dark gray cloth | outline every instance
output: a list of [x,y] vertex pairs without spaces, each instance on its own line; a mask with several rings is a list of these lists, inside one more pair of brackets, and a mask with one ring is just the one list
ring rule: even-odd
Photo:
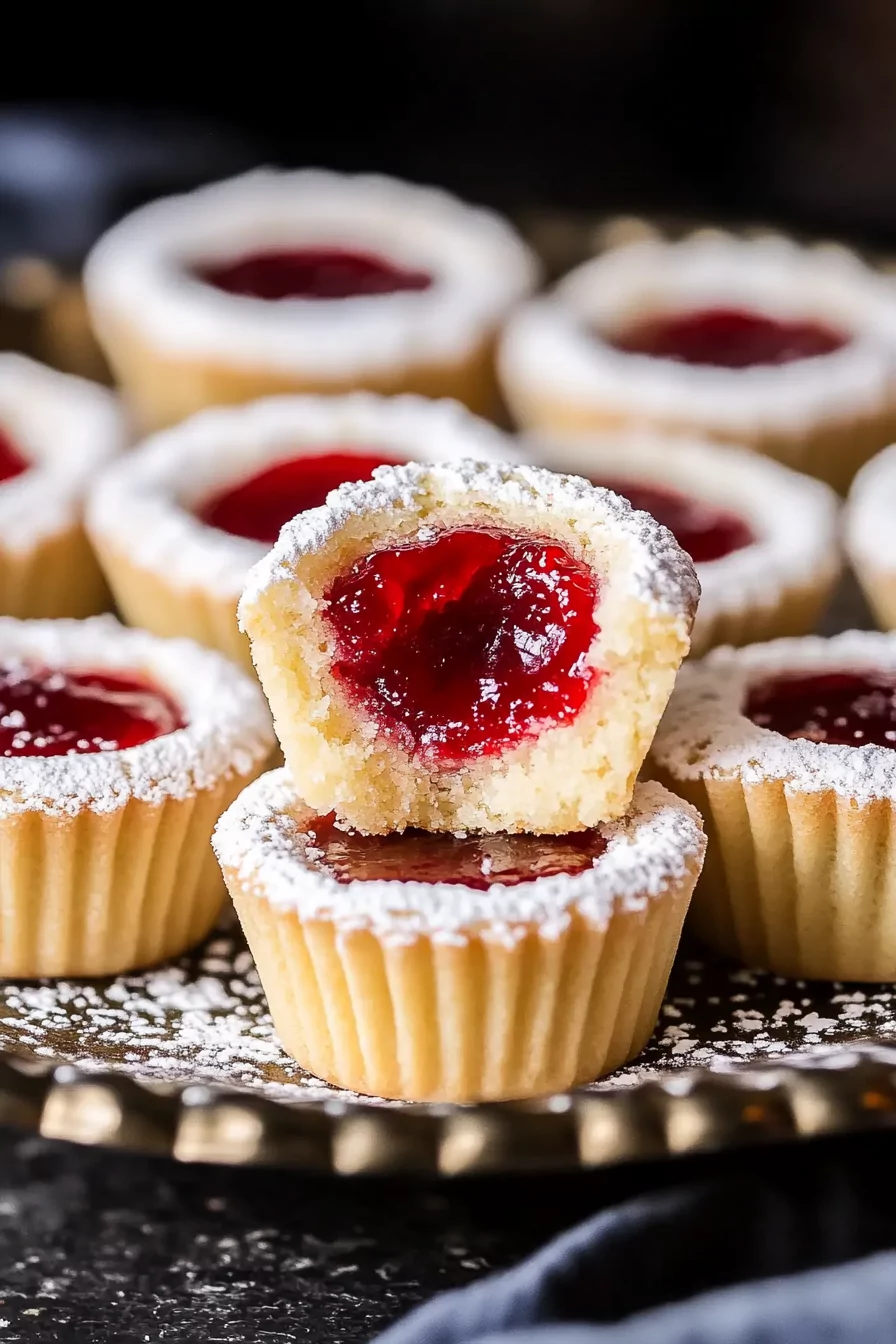
[[869,1199],[868,1183],[848,1180],[837,1166],[821,1167],[792,1182],[750,1182],[731,1178],[636,1199],[604,1212],[562,1236],[514,1269],[433,1300],[387,1331],[379,1344],[498,1344],[573,1344],[609,1340],[627,1344],[864,1344],[896,1343],[896,1250],[867,1254],[896,1244],[896,1218],[883,1172],[878,1199]]

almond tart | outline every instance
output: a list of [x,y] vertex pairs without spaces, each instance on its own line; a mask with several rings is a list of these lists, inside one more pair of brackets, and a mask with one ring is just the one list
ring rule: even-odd
[[610,430],[636,422],[746,445],[844,490],[859,466],[893,438],[896,421],[896,290],[844,248],[804,248],[777,235],[751,239],[699,233],[678,242],[644,240],[611,250],[572,271],[550,295],[521,306],[506,328],[499,359],[504,396],[520,425],[545,432]]
[[376,469],[371,482],[342,486],[322,506],[287,523],[272,551],[251,572],[238,610],[296,788],[309,806],[361,831],[440,830],[565,832],[584,829],[625,813],[637,774],[685,653],[700,589],[691,562],[668,531],[612,493],[537,468],[471,462]]
[[128,621],[164,636],[189,636],[251,667],[248,643],[237,627],[236,608],[249,570],[275,542],[284,523],[303,510],[323,504],[330,490],[346,481],[368,479],[377,465],[410,460],[511,459],[515,456],[513,440],[451,400],[433,401],[409,395],[391,398],[360,392],[340,397],[273,397],[246,406],[205,411],[145,442],[101,477],[88,502],[88,528],[119,608]]
[[209,843],[218,816],[263,767],[274,742],[258,686],[230,662],[187,641],[162,641],[144,632],[124,629],[110,616],[81,621],[23,621],[0,617],[0,976],[22,978],[113,974],[177,955],[207,934],[219,911],[224,891]]
[[126,440],[125,425],[114,396],[105,389],[79,378],[58,372],[16,353],[0,353],[0,613],[20,617],[82,617],[102,611],[108,604],[108,590],[82,526],[82,509],[85,492],[100,469],[123,448]]
[[717,649],[701,662],[685,666],[651,752],[653,772],[703,813],[709,841],[706,866],[691,909],[695,930],[712,947],[747,964],[795,977],[872,981],[896,979],[896,636],[853,631],[828,639],[781,640],[737,650]]
[[410,831],[383,837],[344,830],[300,801],[285,770],[259,778],[230,808],[216,828],[214,845],[259,971],[281,1042],[303,1067],[338,1087],[394,1099],[470,1102],[550,1094],[596,1078],[639,1053],[653,1029],[705,848],[698,814],[655,783],[639,784],[626,818],[567,836],[458,836]]
[[854,480],[845,509],[844,540],[848,557],[878,624],[886,630],[896,629],[896,445],[891,445],[864,466]]
[[831,487],[751,451],[708,441],[656,433],[649,430],[618,431],[614,434],[569,434],[529,444],[529,453],[546,466],[576,472],[626,497],[636,509],[647,511],[670,530],[695,563],[702,596],[692,636],[691,657],[720,644],[738,645],[814,631],[842,568],[839,538],[839,499]]
[[479,412],[495,409],[493,350],[496,333],[511,306],[532,289],[538,275],[533,255],[510,226],[492,212],[468,206],[446,193],[379,176],[348,176],[313,170],[286,172],[262,170],[143,206],[104,235],[87,261],[85,285],[93,325],[115,373],[146,429],[172,424],[205,407],[289,392],[340,393],[360,387],[379,392],[455,397]]

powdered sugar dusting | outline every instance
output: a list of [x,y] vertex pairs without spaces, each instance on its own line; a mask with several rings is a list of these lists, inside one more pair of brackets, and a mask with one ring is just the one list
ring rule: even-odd
[[74,815],[83,810],[109,813],[133,798],[154,804],[168,798],[185,798],[235,775],[248,775],[273,750],[274,740],[266,707],[258,686],[231,662],[186,640],[163,640],[139,630],[127,629],[110,616],[85,620],[21,621],[7,617],[0,618],[0,661],[7,659],[74,671],[118,670],[145,674],[174,696],[186,719],[186,727],[136,746],[114,751],[50,757],[22,756],[0,758],[0,819],[23,812]]
[[[351,176],[315,170],[284,172],[262,169],[188,193],[150,202],[116,225],[99,242],[86,262],[85,287],[95,324],[102,335],[106,321],[123,323],[162,350],[299,375],[341,380],[381,371],[466,358],[490,335],[513,304],[534,288],[539,270],[533,254],[508,223],[492,212],[468,206],[442,190],[417,186],[381,176]],[[367,251],[430,273],[435,283],[425,291],[352,298],[326,303],[294,298],[268,302],[223,293],[192,275],[191,264],[235,258],[251,250],[336,245]]]
[[[848,252],[804,248],[781,236],[750,239],[722,234],[694,235],[676,243],[654,239],[614,248],[571,271],[552,294],[521,305],[505,328],[498,363],[508,400],[524,422],[528,405],[565,399],[604,413],[611,407],[641,421],[683,423],[754,442],[758,430],[790,436],[819,425],[882,412],[892,404],[893,375],[896,370],[896,298],[890,281],[872,272]],[[851,339],[837,352],[786,364],[732,369],[685,364],[621,351],[600,337],[648,314],[718,306],[742,306],[774,316],[820,320],[846,330]]]
[[192,510],[213,494],[280,460],[353,447],[427,461],[448,461],[472,458],[511,462],[516,456],[514,440],[455,402],[412,396],[383,397],[363,391],[339,397],[297,396],[267,398],[247,405],[203,411],[169,430],[153,436],[102,476],[87,503],[88,529],[173,587],[211,591],[238,601],[248,570],[267,553],[267,546],[208,526]]
[[0,483],[0,547],[21,552],[72,526],[80,517],[84,494],[100,468],[123,449],[128,439],[126,422],[115,396],[106,389],[77,377],[63,374],[16,353],[0,352],[0,424],[26,459],[32,464],[29,470]]
[[780,779],[788,792],[817,792],[829,790],[863,805],[875,799],[896,800],[896,751],[875,745],[851,746],[789,738],[753,723],[741,711],[749,689],[767,677],[785,673],[876,670],[896,673],[896,634],[851,630],[831,638],[783,639],[736,650],[727,647],[714,650],[700,663],[684,666],[651,750],[655,760],[678,779],[736,776],[748,784]]
[[626,500],[579,477],[557,474],[541,468],[467,461],[432,466],[419,464],[378,468],[370,482],[344,485],[329,495],[325,505],[299,516],[284,528],[276,545],[250,572],[240,605],[241,618],[266,589],[290,581],[299,558],[318,551],[355,518],[374,516],[384,532],[401,517],[417,516],[422,524],[438,523],[440,510],[458,511],[485,505],[499,522],[502,509],[531,513],[533,532],[550,535],[552,522],[573,528],[584,549],[593,553],[604,531],[625,544],[628,555],[628,586],[636,599],[692,619],[699,597],[699,586],[692,562],[668,531],[647,514],[633,510]]
[[476,933],[491,941],[513,941],[522,926],[537,925],[543,937],[559,937],[576,910],[597,927],[606,927],[614,909],[641,909],[648,900],[659,899],[701,865],[706,842],[697,812],[654,782],[637,785],[629,817],[598,828],[609,843],[592,868],[577,874],[541,878],[510,887],[496,884],[483,891],[452,884],[392,881],[356,881],[344,884],[308,864],[298,839],[315,817],[297,799],[286,769],[268,774],[246,789],[220,820],[212,842],[226,875],[244,890],[283,910],[296,910],[303,919],[326,918],[341,930],[368,929],[388,941],[405,942],[420,937],[452,940]]

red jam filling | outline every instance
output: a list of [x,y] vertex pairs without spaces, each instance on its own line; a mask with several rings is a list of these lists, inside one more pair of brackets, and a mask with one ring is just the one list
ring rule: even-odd
[[754,688],[749,695],[745,712],[753,722],[790,738],[850,746],[873,745],[896,748],[896,677],[881,673],[836,672],[807,676],[783,676],[769,680]]
[[0,667],[0,757],[39,756],[43,757],[111,751],[139,745],[183,727],[185,722],[173,698],[136,675],[49,670],[21,664]]
[[557,543],[488,530],[456,529],[407,545],[375,552],[360,559],[328,590],[328,619],[335,636],[334,677],[387,734],[394,735],[407,750],[436,764],[495,754],[542,729],[571,721],[583,707],[596,672],[584,662],[598,629],[594,616],[598,593],[594,575]]
[[22,456],[6,433],[0,428],[0,482],[14,478],[29,469],[30,463]]
[[427,290],[433,284],[433,277],[427,272],[401,267],[385,258],[360,251],[334,247],[305,247],[259,251],[229,261],[209,263],[196,267],[195,272],[203,282],[229,294],[264,300],[304,299],[309,300],[333,300]]
[[297,457],[276,463],[207,500],[196,511],[197,517],[206,524],[233,535],[271,545],[276,541],[283,525],[299,513],[324,503],[329,492],[343,483],[369,480],[378,465],[401,465],[402,459],[374,450],[354,451],[337,447],[329,452]]
[[459,837],[413,830],[381,836],[370,836],[338,828],[332,816],[317,820],[308,830],[304,856],[309,865],[345,884],[354,881],[409,881],[461,885],[483,891],[494,885],[511,886],[561,874],[572,875],[591,869],[606,847],[606,840],[595,830],[565,835],[515,835],[503,834]]
[[671,489],[628,480],[612,479],[593,480],[595,484],[604,486],[628,499],[635,509],[646,511],[672,532],[681,547],[699,564],[717,560],[754,543],[755,537],[745,521],[734,513]]
[[784,364],[837,351],[847,344],[848,336],[824,323],[808,320],[783,320],[744,309],[718,307],[648,318],[607,339],[618,350],[689,364],[735,369]]

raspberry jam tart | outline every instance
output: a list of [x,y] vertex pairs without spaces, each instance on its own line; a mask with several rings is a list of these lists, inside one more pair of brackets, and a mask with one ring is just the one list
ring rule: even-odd
[[891,841],[896,791],[896,640],[893,635],[853,631],[828,639],[781,640],[736,650],[722,648],[684,669],[651,753],[655,774],[702,810],[710,839],[706,870],[697,892],[693,912],[695,929],[712,947],[746,962],[796,977],[872,981],[896,979],[896,919],[892,899],[896,877]]
[[96,385],[58,372],[18,354],[0,352],[0,614],[21,617],[84,617],[108,607],[108,590],[84,531],[82,516],[84,495],[100,471],[126,444],[124,421],[113,394]]
[[307,804],[364,833],[383,833],[416,827],[426,830],[569,832],[624,813],[641,763],[686,649],[699,590],[692,564],[668,531],[609,492],[535,468],[465,462],[377,469],[372,482],[341,487],[324,506],[287,524],[274,548],[250,573],[239,613],[294,781]]
[[248,644],[236,625],[236,606],[248,572],[276,540],[284,523],[305,510],[323,505],[330,490],[346,482],[369,480],[377,466],[417,459],[451,462],[473,457],[496,461],[514,459],[513,440],[454,403],[356,393],[343,397],[276,397],[247,406],[208,411],[146,441],[99,480],[88,505],[88,528],[122,615],[130,622],[164,636],[190,636],[251,668]]
[[829,487],[750,451],[685,437],[639,429],[597,436],[569,434],[531,442],[528,450],[538,460],[582,475],[627,497],[635,508],[645,510],[670,529],[694,561],[703,591],[692,638],[692,654],[701,654],[717,644],[744,644],[785,635],[803,635],[815,629],[841,571],[837,496]]
[[705,843],[698,814],[655,783],[638,784],[626,817],[574,835],[457,836],[413,831],[385,836],[361,835],[317,814],[299,799],[287,771],[272,771],[247,789],[220,820],[214,836],[215,850],[251,948],[281,1042],[307,1070],[335,1085],[386,1098],[467,1102],[533,1097],[566,1089],[611,1071],[639,1052],[653,1029],[693,887],[702,863]]
[[567,433],[603,433],[634,424],[748,446],[844,491],[859,466],[891,439],[896,401],[896,296],[889,282],[843,249],[804,248],[782,237],[749,238],[696,233],[680,241],[643,240],[612,248],[574,270],[548,295],[521,305],[505,328],[499,362],[503,393],[518,423],[547,437]]
[[208,932],[220,908],[223,890],[208,844],[216,818],[263,767],[275,743],[258,686],[225,659],[184,641],[165,641],[121,626],[110,616],[81,621],[23,621],[0,617],[0,968],[0,977],[111,975],[180,954]]
[[311,171],[280,172],[264,170],[155,202],[126,217],[98,243],[86,265],[85,286],[93,324],[118,379],[148,430],[176,423],[207,406],[240,403],[280,393],[344,393],[355,388],[459,399],[476,412],[491,413],[498,403],[492,354],[497,333],[510,309],[534,288],[539,273],[533,255],[509,224],[490,212],[469,206],[443,192],[386,178]]

